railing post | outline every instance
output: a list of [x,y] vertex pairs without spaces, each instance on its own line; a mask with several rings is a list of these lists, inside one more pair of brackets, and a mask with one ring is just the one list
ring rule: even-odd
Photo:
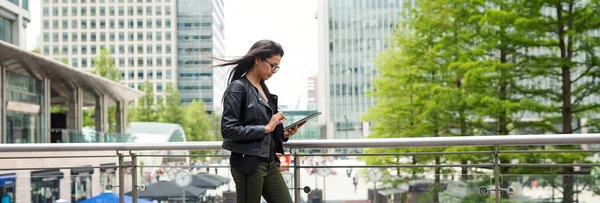
[[124,203],[125,184],[125,169],[124,164],[123,157],[121,153],[117,152],[119,168],[119,201],[120,203]]
[[300,190],[297,188],[300,188],[300,170],[299,165],[300,167],[300,161],[299,156],[297,152],[296,151],[293,155],[294,163],[294,198],[296,203],[300,203],[301,202],[300,195]]
[[132,153],[130,150],[130,154],[132,161],[132,186],[133,184],[132,191],[132,203],[138,203],[138,195],[139,197],[138,190],[138,184],[137,161],[137,157],[135,153]]
[[500,199],[501,199],[500,195],[501,189],[500,185],[499,172],[499,158],[498,153],[499,155],[498,146],[499,145],[494,145],[494,169],[495,187],[495,201],[496,203],[500,203]]

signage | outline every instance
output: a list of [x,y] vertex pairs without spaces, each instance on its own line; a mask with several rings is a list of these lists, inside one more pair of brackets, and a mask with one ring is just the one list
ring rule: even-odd
[[41,111],[41,109],[40,105],[25,103],[12,101],[8,101],[6,107],[7,110],[11,111],[22,112],[26,113],[39,114]]

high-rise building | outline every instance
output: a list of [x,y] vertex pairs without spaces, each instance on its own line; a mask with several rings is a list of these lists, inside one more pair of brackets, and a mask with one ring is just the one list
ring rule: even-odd
[[374,104],[374,98],[367,96],[368,92],[373,90],[373,82],[377,75],[374,60],[377,55],[385,50],[399,19],[399,13],[407,0],[356,0],[352,1],[342,0],[324,0],[319,2],[317,15],[319,27],[319,80],[318,84],[319,96],[319,110],[324,113],[319,123],[327,125],[327,138],[332,139],[360,138],[369,134],[369,123],[361,121],[361,117],[366,110]]
[[93,60],[103,48],[109,49],[116,65],[120,69],[122,78],[121,83],[139,89],[146,80],[151,81],[158,102],[163,95],[166,86],[170,84],[177,85],[177,80],[176,29],[176,0],[42,0],[41,29],[41,53],[56,58],[67,58],[70,66],[86,70],[92,70],[94,66]]
[[8,0],[6,1],[0,1],[0,40],[8,42],[18,46],[21,48],[25,48],[26,44],[26,36],[25,29],[31,20],[31,16],[29,10],[29,5],[28,0]]
[[316,76],[312,76],[307,78],[307,100],[308,98],[307,105],[307,110],[314,110],[318,109],[317,104],[317,78]]
[[223,0],[179,0],[177,3],[178,7],[177,12],[177,55],[178,65],[177,69],[178,79],[178,89],[180,90],[182,102],[190,102],[196,100],[203,100],[209,113],[213,110],[214,69],[209,67],[215,63],[211,56],[215,56],[219,57],[223,56],[225,51],[224,38],[224,21]]

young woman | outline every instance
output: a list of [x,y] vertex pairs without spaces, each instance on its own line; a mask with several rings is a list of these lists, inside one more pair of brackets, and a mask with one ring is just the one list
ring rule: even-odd
[[286,117],[278,109],[277,96],[270,93],[264,81],[269,79],[278,71],[280,62],[284,52],[280,44],[270,40],[262,40],[255,43],[250,49],[246,55],[238,59],[226,62],[217,66],[234,66],[229,75],[228,86],[223,97],[223,111],[221,129],[224,149],[231,151],[230,163],[232,176],[236,185],[236,198],[238,203],[259,203],[262,195],[268,203],[292,203],[288,188],[279,170],[280,162],[275,153],[283,153],[283,143],[296,133],[299,127],[285,131],[282,124]]

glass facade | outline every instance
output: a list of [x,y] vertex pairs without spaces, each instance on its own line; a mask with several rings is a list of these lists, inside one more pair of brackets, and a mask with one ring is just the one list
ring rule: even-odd
[[178,86],[181,96],[182,102],[190,102],[196,100],[204,100],[208,113],[212,112],[213,104],[213,69],[207,67],[213,65],[213,59],[202,55],[203,52],[209,55],[224,56],[223,19],[223,2],[220,0],[215,1],[209,0],[182,0],[177,2],[177,34]]
[[12,21],[5,18],[0,17],[0,40],[5,41],[11,43],[13,43],[13,36]]
[[328,14],[328,44],[322,46],[327,46],[329,53],[329,67],[325,70],[329,72],[328,84],[329,88],[328,96],[330,97],[329,110],[329,120],[334,122],[335,133],[334,137],[338,139],[362,138],[363,124],[360,117],[374,102],[374,98],[367,96],[367,92],[373,90],[373,79],[378,76],[373,59],[387,48],[388,39],[390,38],[398,20],[400,12],[405,2],[404,0],[380,0],[376,1],[366,0],[329,0],[327,10]]
[[44,93],[42,83],[43,82],[33,77],[12,73],[7,73],[7,79],[5,83],[6,87],[6,99],[7,103],[6,122],[6,129],[7,143],[41,143],[45,142],[42,125],[43,119],[41,107],[42,107],[44,102],[43,97]]

